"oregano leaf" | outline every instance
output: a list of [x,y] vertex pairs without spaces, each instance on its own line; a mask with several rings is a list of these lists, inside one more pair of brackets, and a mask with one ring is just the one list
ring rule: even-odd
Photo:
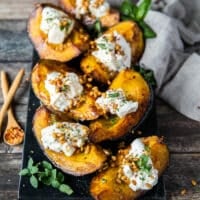
[[33,186],[31,187],[38,188],[38,180],[37,179],[33,174],[30,178],[30,184]]

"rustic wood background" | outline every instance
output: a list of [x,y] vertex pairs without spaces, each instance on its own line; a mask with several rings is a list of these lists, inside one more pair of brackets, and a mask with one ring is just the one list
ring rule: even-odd
[[[164,176],[167,190],[167,199],[174,200],[200,200],[200,140],[200,123],[188,119],[177,112],[161,100],[156,99],[159,128],[165,138],[171,153],[170,165]],[[22,67],[26,69],[26,74],[22,83],[15,97],[13,105],[16,117],[24,129],[26,124],[26,119],[28,96],[29,80],[31,63],[33,48],[27,37],[26,28],[27,19],[36,2],[46,2],[48,1],[34,0],[0,0],[0,70],[5,70],[9,75],[9,80],[12,81],[18,70]],[[17,195],[19,178],[18,173],[21,167],[22,150],[22,146],[10,147],[1,142],[0,145],[0,200],[17,199]],[[195,188],[191,183],[192,178],[199,183]],[[0,93],[0,107],[3,101],[1,90]],[[186,188],[186,194],[182,196],[181,191]],[[198,51],[200,51],[200,45],[193,47]],[[47,2],[56,2],[51,0]]]

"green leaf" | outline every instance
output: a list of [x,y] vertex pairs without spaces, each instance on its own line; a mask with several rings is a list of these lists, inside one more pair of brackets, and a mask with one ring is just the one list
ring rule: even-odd
[[20,176],[24,176],[29,175],[30,172],[28,168],[23,168],[25,169],[22,169],[19,173]]
[[28,161],[28,169],[31,169],[33,165],[33,159],[30,157]]
[[123,1],[120,7],[120,12],[124,15],[128,16],[129,15],[132,13],[132,3],[131,2],[126,0],[127,1]]
[[59,188],[60,186],[60,185],[59,181],[55,180],[54,179],[51,183],[51,186],[55,188]]
[[38,188],[38,180],[37,179],[33,174],[30,178],[30,184],[33,186],[31,187]]
[[57,175],[57,170],[55,169],[54,168],[51,172],[51,176],[52,180],[55,180]]
[[97,46],[102,49],[107,49],[107,48],[106,44],[102,43],[97,43]]
[[51,170],[52,168],[52,167],[51,163],[50,163],[46,161],[42,161],[42,165],[43,167],[48,169]]
[[94,24],[94,29],[97,33],[101,33],[102,32],[102,28],[101,23],[98,19]]
[[38,167],[34,166],[33,165],[30,169],[30,173],[32,174],[36,174],[39,170]]
[[67,194],[70,195],[73,193],[73,189],[72,191],[71,187],[69,187],[69,186],[65,184],[61,184],[59,188],[59,191]]
[[46,168],[44,169],[45,175],[46,177],[51,176],[51,170],[50,170]]
[[42,183],[49,186],[50,184],[51,186],[51,181],[52,183],[51,177],[42,177],[41,180]]
[[57,180],[61,183],[65,182],[64,181],[64,175],[60,172],[58,172],[57,175]]
[[143,20],[145,17],[150,8],[151,4],[151,0],[143,0],[138,7],[136,15],[136,19],[139,21]]
[[139,24],[141,28],[143,31],[143,33],[145,38],[155,38],[157,36],[153,29],[148,25],[144,22],[140,21]]

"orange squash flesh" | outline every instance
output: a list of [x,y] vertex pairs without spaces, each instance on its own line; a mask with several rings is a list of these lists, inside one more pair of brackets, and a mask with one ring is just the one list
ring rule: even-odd
[[60,10],[61,9],[57,7],[50,4],[37,4],[36,8],[35,9],[31,15],[28,22],[28,33],[31,40],[40,57],[40,58],[47,59],[56,60],[61,62],[65,62],[70,60],[78,56],[84,51],[88,48],[89,36],[77,22],[76,21],[75,26],[74,28],[63,44],[51,44],[47,42],[47,35],[43,33],[40,29],[40,27],[42,16],[42,11],[45,6],[47,6],[55,8]]
[[[118,169],[122,161],[119,155],[117,155],[117,166],[113,168],[109,168],[109,169],[98,174],[97,175],[97,176],[92,179],[90,187],[90,192],[92,196],[95,200],[122,200],[120,199],[127,200],[134,200],[139,197],[143,195],[146,191],[139,190],[135,192],[129,188],[129,186],[123,182],[120,184],[116,182],[117,175]],[[167,146],[161,142],[161,140],[156,136],[152,136],[150,137],[144,138],[145,143],[149,148],[151,153],[150,154],[154,167],[154,168],[158,170],[159,174],[160,177],[168,165],[169,159],[169,152]],[[129,147],[122,151],[127,151]]]
[[81,95],[82,101],[79,106],[74,107],[68,111],[61,112],[50,104],[50,98],[49,93],[46,89],[45,86],[45,82],[47,74],[53,71],[60,72],[60,73],[73,72],[80,76],[80,73],[73,68],[68,67],[63,63],[58,62],[49,60],[40,60],[35,66],[32,71],[31,81],[32,83],[32,87],[36,96],[51,110],[55,112],[60,115],[64,115],[69,118],[71,118],[75,120],[92,120],[97,118],[102,114],[102,110],[98,108],[97,107],[95,103],[95,98],[89,95],[90,91],[85,89],[83,94]]
[[106,159],[106,155],[100,147],[93,144],[87,144],[89,150],[88,152],[76,153],[69,157],[65,156],[64,152],[59,152],[59,153],[48,149],[44,149],[41,139],[41,130],[46,127],[50,125],[55,121],[63,121],[63,119],[53,114],[44,107],[40,107],[36,112],[34,116],[33,123],[33,130],[36,138],[40,146],[44,152],[47,157],[59,168],[66,173],[71,174],[76,176],[80,176],[88,174],[93,172],[100,168],[103,164]]
[[121,137],[127,134],[136,125],[137,125],[143,116],[147,108],[149,102],[150,96],[150,90],[148,85],[146,82],[139,73],[130,69],[128,69],[120,72],[117,76],[113,81],[109,88],[112,89],[117,89],[121,88],[124,92],[126,97],[128,100],[137,101],[139,106],[137,111],[129,114],[121,118],[120,118],[116,116],[112,116],[108,118],[101,117],[96,120],[91,122],[90,125],[91,132],[90,134],[90,138],[94,143],[98,143],[107,140],[119,139]]
[[[144,44],[143,35],[137,24],[132,21],[123,21],[114,26],[110,27],[105,33],[105,34],[109,34],[114,32],[115,31],[122,35],[130,45],[131,49],[132,59],[132,63],[135,64],[141,56],[143,52],[144,48]],[[91,53],[87,53],[81,62],[81,69],[85,72],[83,73],[89,74],[94,77],[97,81],[107,84],[108,82],[113,80],[117,73],[118,72],[113,72],[109,71],[107,67],[102,63],[99,62]]]

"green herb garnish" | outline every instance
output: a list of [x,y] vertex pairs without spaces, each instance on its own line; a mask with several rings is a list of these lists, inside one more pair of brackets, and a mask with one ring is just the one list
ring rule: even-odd
[[107,49],[107,48],[106,44],[102,43],[96,43],[98,44],[96,45],[102,49]]
[[19,174],[19,175],[24,176],[28,176],[29,178],[30,183],[32,186],[33,187],[37,189],[39,185],[39,182],[43,183],[45,185],[51,186],[68,195],[70,195],[74,192],[73,191],[69,185],[63,183],[64,181],[64,175],[60,172],[58,172],[56,168],[55,170],[50,163],[46,161],[39,162],[35,164],[34,163],[33,159],[30,157],[28,161],[27,168],[22,169]]
[[147,172],[147,173],[150,172],[150,171],[152,167],[152,166],[148,164],[149,158],[149,156],[144,154],[142,156],[141,155],[139,159],[136,163],[137,167],[141,170]]
[[111,98],[114,98],[119,97],[119,93],[111,93],[107,95]]
[[132,2],[128,0],[124,0],[126,1],[123,1],[120,7],[121,19],[124,20],[132,20],[138,23],[138,24],[142,30],[145,38],[152,38],[156,37],[156,34],[151,27],[144,22],[144,18],[145,18],[150,8],[151,4],[151,0],[143,0],[138,6],[136,5]]

